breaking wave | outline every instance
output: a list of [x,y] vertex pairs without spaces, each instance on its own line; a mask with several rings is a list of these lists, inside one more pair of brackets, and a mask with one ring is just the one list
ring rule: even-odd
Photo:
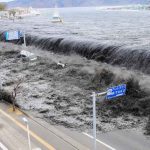
[[[59,53],[68,54],[75,53],[87,58],[87,59],[91,59],[109,64],[128,68],[129,69],[139,70],[145,73],[150,74],[150,52],[149,50],[139,49],[131,49],[124,46],[108,45],[100,44],[95,42],[71,39],[61,38],[42,38],[35,36],[27,35],[27,39],[26,39],[28,47],[29,46],[35,46],[40,48],[44,50],[52,51],[55,53]],[[1,31],[0,41],[4,41],[4,32],[2,33]],[[23,38],[22,40],[13,41],[13,43],[19,44],[23,42]]]

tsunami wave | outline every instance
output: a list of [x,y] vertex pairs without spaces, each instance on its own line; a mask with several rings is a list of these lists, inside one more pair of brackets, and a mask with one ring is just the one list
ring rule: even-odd
[[[68,54],[66,55],[74,53],[87,58],[88,59],[92,59],[96,61],[106,63],[117,66],[125,67],[128,69],[138,70],[144,72],[142,73],[150,74],[150,52],[149,50],[139,49],[131,49],[124,46],[108,45],[97,43],[96,42],[79,40],[63,38],[41,38],[37,36],[27,35],[26,38],[27,46],[34,46],[44,50],[51,51],[55,53]],[[5,41],[4,34],[4,32],[1,32],[0,37],[0,41]],[[16,44],[20,44],[23,43],[23,39],[19,40],[11,41]]]

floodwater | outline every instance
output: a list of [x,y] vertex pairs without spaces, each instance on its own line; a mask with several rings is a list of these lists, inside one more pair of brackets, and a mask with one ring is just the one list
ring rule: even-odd
[[63,18],[64,22],[63,24],[56,24],[51,22],[51,21],[53,15],[54,9],[40,9],[41,16],[33,16],[27,17],[22,20],[17,20],[14,22],[11,20],[0,20],[1,31],[13,29],[19,29],[24,30],[28,33],[33,35],[37,35],[41,37],[60,37],[67,38],[80,39],[94,41],[98,42],[101,44],[115,45],[114,44],[120,45],[124,45],[131,48],[141,49],[149,49],[150,45],[149,39],[150,31],[150,11],[142,10],[131,11],[127,10],[119,11],[104,10],[96,8],[60,8],[59,11],[61,17]]
[[[140,126],[144,127],[149,114],[149,94],[145,93],[145,89],[150,87],[149,75],[139,74],[132,69],[137,69],[145,73],[150,74],[150,43],[149,39],[150,31],[150,11],[115,11],[101,10],[97,8],[64,8],[59,10],[60,14],[64,20],[64,24],[55,24],[51,22],[54,9],[40,9],[41,15],[28,17],[14,22],[10,20],[0,20],[0,31],[13,30],[24,30],[28,34],[27,39],[28,45],[40,48],[31,47],[27,47],[29,51],[39,55],[39,59],[35,62],[23,62],[16,56],[22,47],[3,43],[0,46],[0,67],[1,71],[0,73],[4,88],[10,90],[15,84],[20,76],[24,79],[19,93],[17,96],[17,103],[22,108],[28,110],[33,110],[38,116],[47,120],[51,123],[68,127],[75,128],[88,129],[92,124],[92,103],[89,97],[93,90],[97,91],[102,91],[108,87],[116,85],[121,82],[127,83],[129,89],[126,97],[120,99],[120,101],[110,102],[105,102],[102,104],[98,104],[98,130],[109,131],[115,128],[130,128]],[[56,64],[60,61],[66,65],[64,69]],[[77,56],[70,52],[75,52],[80,55],[89,58],[87,59]],[[64,54],[71,53],[69,56],[63,55],[58,55],[57,52]],[[132,71],[127,71],[119,66],[126,67]],[[118,65],[120,68],[114,68],[113,65]],[[89,59],[94,59],[100,63]],[[137,77],[137,82],[133,80]],[[44,48],[49,51],[43,51]],[[49,52],[50,49],[54,53]],[[111,64],[110,66],[106,64]]]

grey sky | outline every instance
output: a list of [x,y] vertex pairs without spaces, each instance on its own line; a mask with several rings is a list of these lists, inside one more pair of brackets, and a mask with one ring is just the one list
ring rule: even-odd
[[0,2],[6,2],[11,1],[13,0],[0,0]]

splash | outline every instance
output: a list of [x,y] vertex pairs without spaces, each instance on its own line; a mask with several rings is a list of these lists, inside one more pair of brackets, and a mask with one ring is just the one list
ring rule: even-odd
[[[144,72],[142,73],[150,74],[150,52],[149,50],[139,49],[134,49],[128,48],[122,45],[116,46],[118,45],[106,45],[90,41],[79,40],[75,39],[59,38],[40,38],[36,36],[27,35],[26,39],[28,47],[29,46],[35,46],[41,49],[54,52],[54,53],[58,53],[65,54],[69,55],[74,53],[87,58],[88,59],[90,59],[109,64],[116,66],[125,67],[128,69],[133,70],[138,70]],[[23,41],[23,39],[19,40],[11,41],[16,44],[21,44]],[[0,34],[0,39],[1,41],[5,41],[4,36],[4,32]]]

